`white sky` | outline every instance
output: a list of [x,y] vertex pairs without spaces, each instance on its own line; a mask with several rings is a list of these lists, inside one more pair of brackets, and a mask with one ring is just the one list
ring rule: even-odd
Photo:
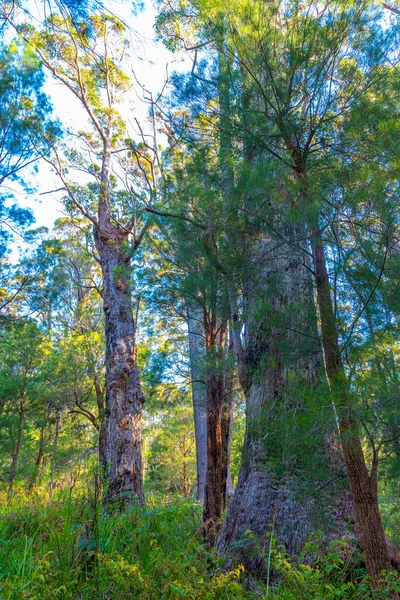
[[[174,55],[165,48],[161,42],[156,42],[155,33],[153,28],[156,12],[150,0],[145,0],[144,10],[133,16],[131,9],[132,3],[120,0],[106,0],[104,4],[117,16],[123,20],[132,31],[133,44],[137,49],[137,55],[132,57],[131,66],[139,82],[156,95],[162,88],[167,74],[177,70],[189,70],[190,62],[187,57]],[[37,192],[29,195],[15,185],[10,186],[15,190],[15,197],[20,206],[32,208],[36,221],[35,226],[44,226],[51,229],[56,219],[62,216],[61,193],[47,193],[61,187],[61,183],[46,163],[40,162],[38,175],[26,172],[26,179],[36,187]],[[84,129],[87,122],[85,114],[72,94],[61,84],[49,78],[45,85],[45,90],[52,100],[55,115],[66,125],[76,130]],[[140,121],[145,121],[148,111],[148,105],[135,100],[135,94],[132,90],[132,96],[134,100],[134,116]],[[16,246],[21,247],[21,241],[17,240]]]

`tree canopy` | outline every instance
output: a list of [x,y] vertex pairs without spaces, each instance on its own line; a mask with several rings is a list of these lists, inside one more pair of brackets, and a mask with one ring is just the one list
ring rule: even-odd
[[[400,435],[399,368],[399,11],[396,5],[367,1],[195,0],[157,2],[154,29],[160,55],[181,61],[181,67],[167,71],[157,91],[134,67],[146,61],[146,47],[130,16],[147,7],[129,6],[124,18],[115,3],[64,1],[0,3],[5,40],[0,47],[0,400],[0,492],[13,507],[23,498],[36,499],[39,511],[54,510],[56,523],[44,531],[15,523],[9,514],[4,536],[12,544],[14,527],[25,536],[30,567],[0,578],[7,597],[28,597],[23,590],[33,581],[34,597],[135,598],[301,598],[398,598],[400,562],[399,513]],[[63,215],[46,229],[29,229],[35,221],[28,201],[41,193],[45,208],[58,199]],[[188,549],[170,562],[165,553],[175,536]],[[70,559],[71,581],[67,581],[61,560],[63,543]]]

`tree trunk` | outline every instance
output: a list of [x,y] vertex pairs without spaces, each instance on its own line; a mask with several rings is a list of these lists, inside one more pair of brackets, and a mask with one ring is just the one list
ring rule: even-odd
[[[352,510],[337,483],[338,474],[332,461],[327,435],[334,427],[334,417],[324,376],[322,352],[318,338],[312,279],[304,264],[306,254],[302,249],[306,230],[303,222],[294,227],[289,221],[282,225],[286,209],[282,202],[268,220],[287,242],[271,239],[269,232],[252,245],[249,265],[242,271],[249,275],[243,287],[249,292],[245,300],[247,309],[244,347],[242,343],[233,283],[229,284],[235,350],[238,362],[239,379],[246,397],[246,431],[241,467],[235,493],[217,543],[217,551],[221,554],[232,554],[257,576],[268,570],[268,564],[258,547],[268,548],[267,532],[271,532],[292,556],[298,555],[309,535],[314,531],[322,529],[326,535],[345,527],[344,515]],[[248,537],[246,531],[251,531],[255,538]]]
[[99,465],[105,474],[107,468],[107,464],[105,456],[105,443],[106,427],[104,399],[104,390],[99,384],[97,375],[95,375],[94,380],[94,384],[95,388],[98,412],[98,455]]
[[228,351],[228,364],[224,376],[224,384],[222,404],[221,421],[222,449],[222,482],[223,502],[224,510],[229,502],[228,501],[232,498],[234,491],[230,467],[230,462],[232,442],[233,412],[233,374],[230,368],[229,354],[233,351],[231,330]]
[[12,496],[14,483],[16,475],[17,467],[18,462],[20,454],[22,439],[23,426],[24,416],[24,410],[21,404],[18,411],[18,415],[17,438],[15,444],[14,451],[12,456],[12,460],[10,468],[8,489],[7,494],[9,500]]
[[225,491],[226,489],[225,500],[225,509],[233,497],[235,488],[234,486],[231,469],[231,457],[232,443],[233,429],[234,413],[232,409],[230,415],[229,433],[228,438],[227,461],[227,467],[226,486]]
[[377,457],[374,457],[371,473],[368,473],[357,424],[353,415],[353,401],[350,393],[339,346],[337,329],[330,289],[330,284],[326,264],[321,230],[317,226],[313,231],[311,239],[315,276],[325,358],[326,370],[332,393],[338,412],[341,444],[354,504],[361,546],[369,574],[374,586],[378,586],[382,571],[389,571],[391,567],[379,509],[377,491]]
[[108,472],[108,488],[105,499],[119,502],[122,506],[133,501],[144,504],[141,449],[142,439],[142,408],[144,399],[140,382],[136,358],[135,325],[132,313],[132,302],[130,286],[130,258],[127,236],[110,223],[107,216],[103,228],[95,230],[95,239],[100,258],[103,281],[102,297],[105,320],[106,354],[106,398],[104,454]]
[[61,412],[58,412],[57,415],[56,427],[54,444],[53,448],[53,452],[51,470],[51,474],[49,488],[49,503],[51,502],[53,493],[55,473],[57,459],[59,435],[61,418]]
[[204,502],[205,494],[205,488],[207,465],[207,430],[206,407],[206,386],[203,379],[204,375],[203,371],[205,358],[205,336],[203,324],[203,311],[196,307],[193,302],[186,301],[189,342],[190,367],[192,383],[192,396],[193,402],[196,448],[197,486],[197,499]]
[[222,401],[223,391],[223,383],[219,375],[209,376],[207,387],[207,466],[203,520],[204,534],[210,547],[214,545],[216,534],[219,530],[221,523],[222,513],[224,504],[223,475],[222,429],[221,424]]
[[[231,408],[232,396],[230,386],[229,374],[226,370],[226,361],[222,361],[217,367],[212,356],[213,352],[224,353],[224,347],[215,349],[216,338],[212,340],[216,333],[216,321],[212,331],[206,331],[209,327],[207,322],[208,318],[203,310],[196,309],[193,303],[187,302],[190,359],[192,380],[192,388],[196,441],[197,476],[198,486],[198,499],[205,501],[204,512],[204,522],[208,521],[212,530],[215,531],[215,524],[220,522],[223,508],[226,501],[226,488],[229,471],[229,445],[231,441]],[[225,346],[226,323],[221,326]],[[206,481],[209,488],[206,499]]]
[[33,473],[28,487],[28,491],[32,491],[36,485],[37,481],[41,468],[43,462],[45,445],[45,435],[44,437],[45,426],[40,428],[40,434],[38,452],[35,461]]
[[[207,467],[203,521],[204,534],[210,547],[214,545],[216,537],[222,523],[222,516],[226,483],[226,472],[224,479],[223,454],[222,413],[225,387],[226,361],[224,360],[226,339],[227,323],[224,319],[218,328],[216,306],[214,302],[212,307],[204,317],[206,336],[206,350],[207,354],[206,371],[207,390],[206,395],[207,433]],[[211,298],[215,298],[214,293]]]

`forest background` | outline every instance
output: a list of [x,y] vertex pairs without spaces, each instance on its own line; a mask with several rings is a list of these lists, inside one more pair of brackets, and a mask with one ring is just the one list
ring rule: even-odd
[[[398,598],[400,419],[398,364],[399,264],[398,163],[399,149],[398,6],[369,1],[299,2],[159,2],[154,9],[154,25],[159,47],[146,41],[142,6],[66,1],[58,2],[1,3],[0,106],[0,329],[0,480],[2,499],[0,584],[4,598],[172,598],[177,597]],[[62,206],[53,228],[35,227],[32,199],[41,198],[40,225]]]

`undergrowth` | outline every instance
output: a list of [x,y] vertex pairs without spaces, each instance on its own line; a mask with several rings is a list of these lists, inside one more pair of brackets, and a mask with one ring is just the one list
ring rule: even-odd
[[[350,572],[350,563],[340,542],[332,546],[329,552],[315,560],[313,566],[291,562],[274,541],[266,545],[268,565],[272,572],[281,574],[279,587],[272,587],[269,580],[249,586],[242,566],[226,571],[216,553],[206,550],[198,531],[201,519],[201,507],[192,501],[185,499],[167,500],[149,496],[146,509],[133,506],[123,512],[103,508],[85,496],[63,491],[50,504],[38,496],[34,499],[21,496],[8,503],[4,497],[0,498],[0,600],[118,600],[127,599],[150,600],[170,600],[182,598],[193,600],[334,600],[340,598],[351,600],[364,600],[375,597],[371,594],[364,571]],[[314,541],[307,549],[308,555],[319,550]],[[390,585],[398,585],[390,574],[388,578]],[[379,597],[387,597],[388,584]]]
[[226,573],[219,568],[219,561],[214,553],[206,551],[200,537],[196,533],[201,519],[201,508],[192,501],[180,499],[169,502],[148,498],[146,509],[133,506],[123,512],[104,510],[99,506],[93,507],[86,497],[77,498],[67,494],[60,494],[50,505],[39,500],[18,499],[9,505],[2,503],[0,522],[0,600],[23,599],[35,600],[60,599],[89,600],[113,600],[126,599],[155,600],[184,598],[209,600],[214,599],[230,600],[251,598],[240,579],[242,569],[238,568]]

